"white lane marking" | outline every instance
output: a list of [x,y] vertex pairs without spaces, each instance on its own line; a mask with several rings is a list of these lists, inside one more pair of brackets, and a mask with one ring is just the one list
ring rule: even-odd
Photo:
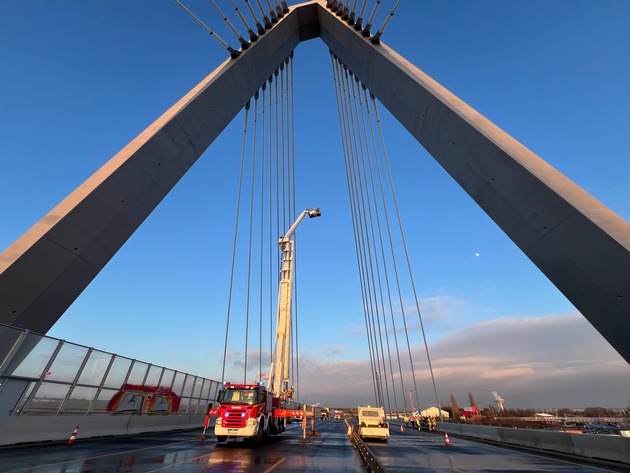
[[283,457],[277,462],[269,468],[262,473],[269,473],[286,460],[286,457]]

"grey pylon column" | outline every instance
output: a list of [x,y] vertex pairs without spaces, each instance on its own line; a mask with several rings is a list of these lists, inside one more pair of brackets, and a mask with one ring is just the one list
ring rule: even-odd
[[384,44],[375,45],[325,8],[325,0],[315,0],[293,7],[274,27],[236,59],[224,63],[54,209],[0,256],[0,322],[45,333],[71,304],[269,76],[299,42],[319,36],[332,52],[344,62],[424,147],[626,360],[630,363],[630,227],[628,223]]
[[312,38],[317,29],[318,4],[313,3],[293,10],[236,59],[226,61],[188,93],[21,237],[0,256],[0,322],[42,333],[47,332],[216,138],[301,41]]

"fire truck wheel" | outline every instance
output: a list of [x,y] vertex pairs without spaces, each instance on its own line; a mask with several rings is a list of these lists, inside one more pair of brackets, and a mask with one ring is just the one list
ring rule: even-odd
[[225,442],[227,440],[227,436],[217,436],[217,442]]
[[259,443],[262,441],[263,435],[263,422],[261,421],[257,430],[255,437],[255,443]]

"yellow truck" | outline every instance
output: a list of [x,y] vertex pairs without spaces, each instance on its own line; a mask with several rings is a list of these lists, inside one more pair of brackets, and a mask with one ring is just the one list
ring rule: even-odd
[[384,408],[376,408],[368,406],[369,407],[358,407],[358,417],[359,429],[358,434],[363,439],[372,438],[387,441],[390,433],[389,430],[389,424],[385,419]]

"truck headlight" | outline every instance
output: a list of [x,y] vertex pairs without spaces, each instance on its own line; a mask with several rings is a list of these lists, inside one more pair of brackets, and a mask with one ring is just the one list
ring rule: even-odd
[[222,418],[218,417],[215,422],[215,426],[221,426],[222,424]]

